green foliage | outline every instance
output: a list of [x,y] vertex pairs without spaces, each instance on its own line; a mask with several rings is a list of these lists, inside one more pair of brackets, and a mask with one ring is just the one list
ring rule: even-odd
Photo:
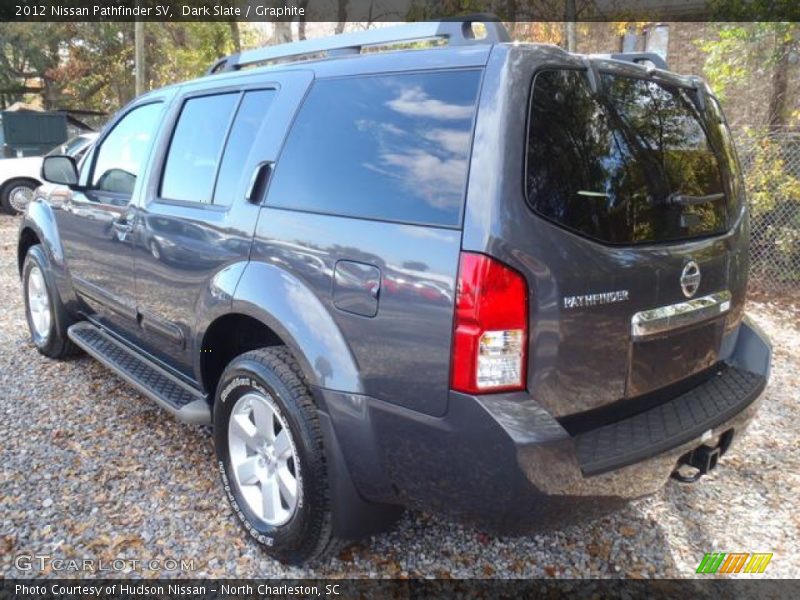
[[745,182],[752,214],[756,218],[760,217],[774,211],[779,203],[788,202],[800,205],[800,175],[793,174],[789,170],[782,146],[778,141],[762,132],[747,129],[747,134],[751,140],[752,154],[750,158],[750,166],[745,177]]
[[217,58],[234,52],[234,47],[229,24],[224,22],[166,22],[145,24],[148,41],[148,77],[151,89],[201,76]]
[[748,196],[752,225],[752,255],[758,259],[753,266],[756,272],[760,271],[771,278],[786,281],[800,281],[800,140],[793,141],[769,136],[763,131],[748,130],[741,145],[748,149],[747,163],[748,167],[745,171],[745,184]]
[[709,0],[708,5],[712,20],[732,22],[773,21],[783,20],[796,22],[800,20],[800,4],[795,0]]
[[778,22],[755,22],[751,23],[721,23],[717,25],[717,39],[696,41],[696,45],[706,54],[705,74],[715,92],[724,100],[726,94],[735,94],[736,90],[751,83],[749,79],[754,72],[761,72],[775,67],[781,55],[787,49],[779,42],[786,41],[790,52],[797,52],[800,48],[800,23]]
[[[5,105],[18,101],[35,102],[39,99],[44,108],[92,109],[113,113],[134,97],[134,23],[112,22],[89,23],[0,23],[0,101]],[[219,57],[234,51],[232,28],[228,22],[203,23],[199,22],[146,22],[145,26],[146,78],[148,88],[152,89],[200,76]],[[246,25],[241,32],[242,44],[247,45],[254,35]]]

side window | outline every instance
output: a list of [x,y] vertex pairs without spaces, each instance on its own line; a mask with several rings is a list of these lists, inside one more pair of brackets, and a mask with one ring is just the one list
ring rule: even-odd
[[221,205],[230,205],[238,188],[243,173],[242,169],[246,162],[255,140],[275,95],[275,90],[259,90],[245,93],[237,111],[234,122],[228,137],[214,192],[213,203]]
[[92,179],[92,186],[97,190],[131,195],[138,177],[150,153],[155,133],[158,125],[162,107],[161,103],[151,103],[136,108],[123,117],[103,141],[96,154]]
[[160,196],[166,199],[205,203],[210,203],[213,195],[214,185],[221,154],[232,115],[240,98],[240,93],[229,93],[188,99],[184,104],[172,137],[163,173]]
[[459,224],[465,190],[480,71],[457,71],[357,77],[317,81],[300,111],[276,168],[267,203],[272,206],[346,216],[452,227]]

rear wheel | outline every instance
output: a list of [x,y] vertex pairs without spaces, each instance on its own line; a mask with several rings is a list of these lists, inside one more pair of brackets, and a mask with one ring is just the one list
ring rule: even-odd
[[68,321],[50,273],[48,260],[41,246],[37,244],[29,248],[24,262],[22,277],[26,316],[32,340],[41,353],[52,358],[63,358],[77,353],[78,349],[67,336]]
[[12,214],[19,214],[24,213],[34,194],[34,191],[37,186],[34,182],[26,180],[13,180],[5,184],[0,192],[0,206],[5,213]]
[[214,414],[214,435],[219,467],[225,491],[237,517],[247,532],[262,545],[267,553],[282,562],[298,564],[329,555],[339,548],[339,542],[332,535],[330,497],[322,436],[315,407],[296,361],[284,346],[260,349],[239,356],[228,365],[218,385]]

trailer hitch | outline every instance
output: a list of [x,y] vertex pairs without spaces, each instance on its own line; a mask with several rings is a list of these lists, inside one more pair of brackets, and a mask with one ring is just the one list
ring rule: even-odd
[[[672,478],[683,483],[693,483],[697,481],[704,475],[708,473],[716,467],[720,457],[724,455],[731,445],[734,437],[734,429],[730,428],[720,435],[717,445],[713,447],[706,445],[702,445],[687,453],[681,456],[675,469],[671,474]],[[687,475],[681,470],[687,467],[695,470]],[[704,440],[709,439],[704,436]]]
[[[682,483],[693,483],[697,481],[704,475],[708,473],[716,467],[721,453],[720,446],[713,448],[703,445],[682,456],[678,461],[678,465],[672,473],[671,477]],[[688,475],[684,474],[680,469],[687,466],[694,469],[694,472]]]

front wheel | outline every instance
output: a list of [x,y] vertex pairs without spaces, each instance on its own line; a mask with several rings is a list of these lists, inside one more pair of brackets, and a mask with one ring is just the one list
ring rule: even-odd
[[68,338],[66,329],[68,322],[49,269],[49,262],[41,245],[37,244],[29,248],[23,266],[22,279],[26,316],[32,340],[40,353],[52,358],[62,358],[78,353],[78,348]]
[[238,519],[248,533],[262,545],[267,553],[285,563],[299,564],[329,555],[339,548],[339,542],[333,537],[330,498],[322,436],[315,407],[296,361],[284,346],[259,349],[239,356],[228,365],[218,385],[214,413],[214,436],[219,468],[224,489]]

